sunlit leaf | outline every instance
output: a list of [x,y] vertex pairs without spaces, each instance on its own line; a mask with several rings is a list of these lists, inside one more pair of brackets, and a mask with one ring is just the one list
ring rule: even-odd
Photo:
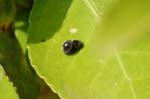
[[8,79],[6,76],[4,71],[3,70],[1,64],[0,67],[0,88],[1,86],[0,91],[0,98],[3,99],[19,99],[18,94],[17,96],[16,90],[13,86],[13,85]]
[[[44,1],[36,0],[31,15],[30,19],[29,38],[29,42],[28,47],[30,60],[32,65],[40,76],[44,78],[47,82],[59,95],[65,99],[145,99],[149,98],[150,88],[148,85],[150,81],[149,76],[150,72],[150,61],[149,63],[150,55],[150,49],[149,45],[150,33],[150,20],[149,22],[150,14],[150,8],[148,0],[84,0],[62,0],[64,1],[56,0],[50,0]],[[73,55],[68,56],[63,52],[62,48],[63,42],[70,39],[78,39],[84,42],[84,48],[77,53]]]

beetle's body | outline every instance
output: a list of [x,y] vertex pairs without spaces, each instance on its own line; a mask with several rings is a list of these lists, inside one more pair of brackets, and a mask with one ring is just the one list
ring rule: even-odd
[[73,54],[77,52],[83,47],[83,43],[81,41],[77,40],[72,40],[74,41],[68,40],[66,41],[65,41],[63,45],[63,49],[65,54],[69,55]]

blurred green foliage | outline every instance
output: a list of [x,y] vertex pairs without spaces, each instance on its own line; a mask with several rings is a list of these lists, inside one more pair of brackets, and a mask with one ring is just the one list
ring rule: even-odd
[[[47,99],[51,98],[54,99],[58,99],[58,96],[52,92],[48,85],[39,77],[31,66],[28,57],[28,53],[26,49],[27,45],[27,31],[29,23],[28,22],[29,15],[33,4],[33,0],[0,0],[0,68],[2,67],[6,73],[6,76],[8,76],[10,82],[12,86],[8,85],[9,82],[7,80],[0,85],[1,88],[0,93],[0,98],[3,99],[17,99],[17,95],[18,93],[19,98],[22,99]],[[10,90],[7,97],[5,93],[6,93],[7,90]],[[4,89],[6,85],[6,89],[4,91]],[[0,79],[1,79],[1,75],[0,74]],[[16,95],[15,90],[17,93]],[[1,80],[0,81],[1,84]]]

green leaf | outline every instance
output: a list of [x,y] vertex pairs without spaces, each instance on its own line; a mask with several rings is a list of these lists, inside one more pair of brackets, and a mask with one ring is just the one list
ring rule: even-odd
[[22,30],[21,29],[17,29],[16,31],[15,29],[15,33],[17,40],[18,38],[18,42],[19,42],[23,52],[25,53],[26,51],[27,37],[27,33],[26,33]]
[[[26,53],[26,49],[27,45],[26,47],[27,43],[27,31],[28,27],[29,23],[28,25],[28,20],[31,9],[31,4],[29,7],[25,8],[21,5],[20,6],[22,7],[20,10],[18,6],[18,10],[16,14],[16,19],[14,25],[15,23],[14,29],[15,27],[15,35],[20,45],[23,52],[24,53]],[[28,1],[29,4],[31,2],[28,0],[23,0],[24,1],[17,0],[17,3],[20,3],[18,2],[26,4],[27,2]],[[25,1],[26,3],[24,3]]]
[[17,93],[18,93],[21,99],[45,99],[50,98],[55,99],[59,99],[57,95],[52,92],[51,90],[40,77],[38,77],[34,70],[31,67],[28,59],[24,53],[23,54],[19,44],[16,39],[12,38],[9,37],[7,33],[1,33],[0,31],[0,65],[1,63],[6,73],[10,80],[11,81],[12,81],[14,85],[17,89]]
[[15,91],[15,88],[14,88],[12,83],[10,82],[9,81],[7,77],[6,77],[1,65],[0,66],[0,88],[1,86],[0,91],[0,98],[3,99],[19,99],[19,98]]
[[[150,22],[149,20],[150,16],[150,7],[149,5],[150,1],[146,0],[101,0],[75,0],[71,1],[67,0],[59,1],[61,0],[49,0],[45,1],[37,0],[34,5],[31,15],[30,19],[29,38],[29,42],[28,47],[30,60],[32,65],[40,76],[44,78],[47,82],[53,89],[56,92],[64,99],[145,99],[149,98],[150,88],[148,85],[150,81],[149,77],[150,73],[150,61],[149,63],[150,55],[150,49],[149,45],[150,33],[150,28],[149,30]],[[65,54],[62,49],[63,42],[70,39],[78,39],[84,42],[84,48],[77,53],[69,56]],[[46,39],[45,43],[42,39]]]
[[[55,99],[59,99],[58,95],[52,92],[48,85],[46,85],[46,83],[39,77],[38,76],[35,72],[31,67],[31,66],[27,57],[27,52],[26,48],[27,42],[27,33],[28,23],[29,13],[31,9],[29,6],[29,8],[24,8],[18,11],[16,17],[17,15],[15,23],[15,35],[17,40],[20,45],[21,49],[19,50],[23,52],[22,54],[26,56],[23,56],[27,59],[23,60],[28,63],[26,64],[22,64],[24,65],[28,65],[29,72],[31,69],[31,75],[27,75],[29,74],[28,72],[24,75],[30,76],[27,78],[29,78],[28,80],[30,81],[30,77],[34,77],[32,80],[31,78],[33,85],[31,84],[33,86],[29,86],[25,81],[25,85],[26,83],[28,87],[27,87],[25,91],[26,91],[26,94],[25,95],[21,95],[24,93],[20,92],[18,93],[20,93],[22,98],[27,99],[25,98],[32,99],[50,99],[48,98]],[[25,4],[24,6],[28,7],[30,3],[30,7],[31,5],[32,0],[29,1],[29,0],[24,0],[22,1],[18,0],[17,2],[23,4]],[[32,87],[35,87],[34,90],[28,91],[30,89],[27,89]],[[25,71],[24,68],[21,68],[21,71]],[[25,77],[21,75],[20,77],[25,78],[26,76]],[[19,89],[21,86],[22,85],[18,85]],[[26,5],[27,1],[28,1],[28,5]],[[21,58],[17,58],[19,62],[19,60]],[[25,1],[26,3],[24,3]],[[17,43],[16,41],[15,43]],[[16,67],[15,69],[17,69]],[[35,79],[35,83],[34,81]]]

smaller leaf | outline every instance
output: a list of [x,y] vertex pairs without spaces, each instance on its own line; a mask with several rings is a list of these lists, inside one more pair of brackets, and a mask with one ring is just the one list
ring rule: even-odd
[[8,79],[5,75],[4,69],[3,71],[1,64],[0,66],[0,99],[19,99],[18,95],[16,94],[15,89],[12,84],[12,83],[8,81]]
[[15,30],[15,35],[18,40],[19,43],[23,52],[25,53],[26,49],[27,39],[27,33],[26,33],[22,30],[19,29]]

